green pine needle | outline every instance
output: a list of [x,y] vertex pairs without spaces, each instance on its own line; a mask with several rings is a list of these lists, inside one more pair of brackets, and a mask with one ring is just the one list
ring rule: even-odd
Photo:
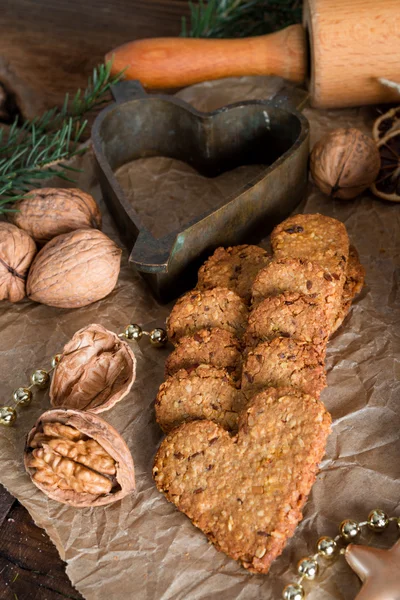
[[22,198],[32,187],[36,187],[43,180],[55,175],[67,181],[74,181],[67,173],[79,171],[62,163],[87,150],[79,145],[88,122],[82,118],[86,113],[103,105],[107,100],[107,91],[122,78],[122,73],[111,77],[111,62],[95,68],[85,90],[78,90],[70,101],[68,93],[61,109],[55,108],[48,110],[40,117],[25,121],[22,125],[16,120],[8,131],[0,128],[0,214],[13,211],[12,204]]
[[189,0],[190,16],[190,29],[188,30],[186,19],[182,17],[182,27],[181,36],[186,37],[217,38],[230,38],[260,35],[272,32],[292,24],[301,22],[302,4],[301,0],[200,0],[195,4]]

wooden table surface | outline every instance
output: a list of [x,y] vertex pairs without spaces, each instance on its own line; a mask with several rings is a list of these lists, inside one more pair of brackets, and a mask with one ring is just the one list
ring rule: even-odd
[[[1,3],[0,20],[0,121],[7,123],[17,115],[30,118],[41,113],[45,109],[61,103],[66,92],[73,92],[79,87],[84,87],[93,67],[102,61],[106,52],[123,43],[141,37],[179,35],[181,15],[188,14],[188,2],[183,0],[6,0]],[[83,598],[72,586],[65,572],[65,565],[44,531],[35,526],[27,511],[0,485],[0,600],[59,600],[63,598],[77,600]]]

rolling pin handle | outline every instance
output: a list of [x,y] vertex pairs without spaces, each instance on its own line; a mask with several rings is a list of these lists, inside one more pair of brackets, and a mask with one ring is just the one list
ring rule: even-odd
[[125,102],[131,100],[148,97],[144,89],[139,80],[127,80],[125,81],[121,81],[116,84],[111,86],[111,91],[114,98],[117,103]]
[[124,68],[124,75],[127,79],[140,80],[147,89],[164,89],[182,87],[208,80],[247,75],[278,75],[286,79],[299,83],[304,81],[307,72],[306,55],[306,41],[304,29],[300,24],[294,24],[280,31],[265,35],[248,38],[232,39],[167,38],[139,39],[125,44],[113,50],[106,55],[106,61],[113,60],[110,73],[115,75]]

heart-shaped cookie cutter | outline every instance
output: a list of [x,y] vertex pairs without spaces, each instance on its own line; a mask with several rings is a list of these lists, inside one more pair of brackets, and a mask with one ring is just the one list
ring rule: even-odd
[[[199,112],[180,99],[165,95],[147,95],[138,81],[125,81],[114,86],[113,91],[116,102],[103,110],[95,120],[92,130],[92,140],[103,195],[125,243],[131,252],[129,262],[147,279],[156,295],[161,301],[168,301],[192,286],[197,266],[217,247],[256,241],[267,234],[275,224],[287,217],[303,198],[307,182],[307,166],[309,147],[309,127],[307,119],[295,109],[305,104],[306,93],[299,89],[264,101],[245,101],[227,106],[209,113]],[[185,161],[203,175],[211,177],[244,164],[265,164],[265,171],[238,190],[237,196],[227,198],[224,204],[191,220],[182,228],[157,239],[143,226],[134,208],[125,195],[114,174],[119,167],[135,159],[153,156],[164,156]]]

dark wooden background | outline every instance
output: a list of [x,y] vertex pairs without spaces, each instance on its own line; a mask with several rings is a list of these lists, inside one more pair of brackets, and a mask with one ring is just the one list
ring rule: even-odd
[[[142,37],[179,35],[181,15],[188,14],[188,3],[184,0],[2,0],[0,10],[0,121],[8,122],[18,114],[29,118],[42,113],[44,109],[62,103],[65,94],[85,85],[92,68],[102,61],[106,52],[122,43]],[[59,600],[63,598],[77,600],[82,597],[71,585],[65,573],[65,566],[46,534],[35,526],[26,510],[0,485],[0,600]]]
[[181,25],[181,16],[188,13],[188,1],[181,0],[2,0],[0,14],[0,80],[8,97],[8,111],[19,110],[24,116],[29,117],[39,114],[46,108],[61,103],[65,94],[85,85],[92,68],[103,60],[105,53],[123,43],[142,37],[179,35]]

